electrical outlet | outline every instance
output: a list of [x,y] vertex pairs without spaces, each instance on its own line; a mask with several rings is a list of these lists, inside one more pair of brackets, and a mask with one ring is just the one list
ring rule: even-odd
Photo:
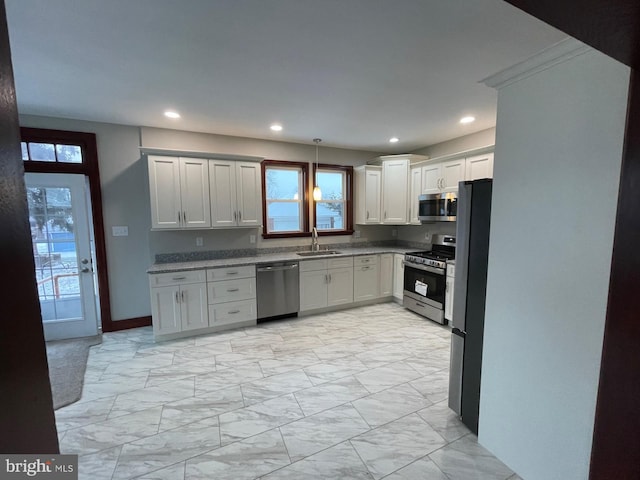
[[249,239],[250,244],[255,244],[256,242],[256,235],[251,235],[250,234]]
[[355,230],[353,235],[354,235],[355,238],[360,238],[361,236],[361,231],[357,230]]
[[203,237],[196,237],[196,246],[202,247],[203,245]]
[[397,235],[397,229],[392,229],[392,237],[396,237]]
[[424,237],[426,241],[430,242],[431,240],[431,234],[427,232]]

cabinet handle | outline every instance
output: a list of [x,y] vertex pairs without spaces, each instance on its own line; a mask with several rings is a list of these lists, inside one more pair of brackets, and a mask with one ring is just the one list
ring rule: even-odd
[[179,293],[177,290],[175,293],[175,297],[176,303],[180,303]]
[[240,310],[231,310],[233,311],[229,311],[228,314],[235,314],[240,313]]
[[185,291],[182,291],[181,294],[181,299],[183,303],[185,300]]
[[385,210],[384,215],[384,219],[388,218],[387,217],[387,213]]
[[325,275],[325,283],[329,284],[327,283],[329,283],[328,279],[328,275],[326,273]]
[[237,213],[235,210],[233,213],[233,219],[235,223],[237,220]]
[[186,211],[185,213],[183,210],[183,217],[184,223],[186,226],[187,222]]
[[364,263],[369,263],[370,261],[370,259],[362,259],[361,262]]
[[239,291],[239,288],[234,288],[230,289],[227,289],[227,292],[235,292]]
[[365,271],[370,269],[370,266],[363,266],[362,269],[362,271]]
[[238,219],[241,223],[242,220],[241,213],[241,211],[238,211]]
[[181,225],[181,213],[179,212],[178,211],[177,220],[178,225]]
[[186,276],[181,276],[179,277],[172,277],[172,279],[173,281],[184,280],[186,279]]
[[369,211],[366,211],[366,220],[370,219],[369,218]]
[[330,273],[329,275],[329,283],[331,283],[332,279],[332,277]]
[[238,273],[238,271],[230,271],[225,273],[228,275],[237,275]]

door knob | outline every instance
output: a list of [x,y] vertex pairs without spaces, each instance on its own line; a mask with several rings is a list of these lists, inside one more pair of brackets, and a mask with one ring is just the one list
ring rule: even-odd
[[87,258],[83,258],[81,261],[81,263],[85,265],[89,263],[89,260]]
[[81,270],[82,273],[89,273],[90,271],[91,270],[87,267],[83,267]]

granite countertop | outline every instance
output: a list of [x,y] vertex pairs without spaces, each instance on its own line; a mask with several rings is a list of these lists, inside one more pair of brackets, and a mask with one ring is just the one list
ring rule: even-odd
[[297,255],[297,252],[286,252],[262,254],[251,256],[198,261],[166,263],[154,263],[146,272],[150,274],[169,273],[179,271],[199,270],[209,268],[250,265],[258,265],[283,261],[299,261],[330,258],[388,253],[395,253],[404,254],[411,251],[415,251],[415,248],[395,247],[385,247],[337,248],[340,254],[333,254],[310,256],[303,256]]

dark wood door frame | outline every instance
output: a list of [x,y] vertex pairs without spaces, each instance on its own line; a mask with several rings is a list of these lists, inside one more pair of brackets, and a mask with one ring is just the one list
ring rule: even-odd
[[97,280],[98,284],[100,317],[103,331],[108,332],[113,330],[113,324],[111,314],[104,225],[103,218],[102,199],[98,161],[96,136],[92,133],[30,128],[20,128],[22,142],[53,143],[76,145],[81,146],[83,163],[66,163],[39,161],[25,161],[25,171],[37,173],[55,173],[78,174],[87,176],[90,190],[92,221],[95,243]]
[[639,0],[506,0],[506,1],[625,64],[632,67],[620,184],[603,346],[589,478],[593,480],[635,480],[640,478],[640,354],[640,80],[640,8]]

